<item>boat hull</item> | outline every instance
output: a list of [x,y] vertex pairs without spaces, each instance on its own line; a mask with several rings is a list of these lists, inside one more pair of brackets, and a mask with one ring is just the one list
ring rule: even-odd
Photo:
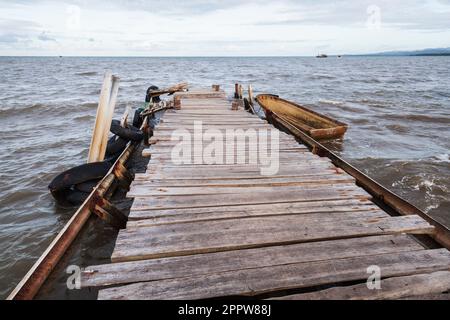
[[347,125],[343,123],[325,116],[292,102],[282,99],[277,96],[264,94],[257,96],[256,100],[264,110],[267,118],[271,123],[276,122],[272,116],[272,114],[276,114],[277,118],[295,127],[316,140],[323,140],[338,139],[343,137],[347,131],[348,127]]

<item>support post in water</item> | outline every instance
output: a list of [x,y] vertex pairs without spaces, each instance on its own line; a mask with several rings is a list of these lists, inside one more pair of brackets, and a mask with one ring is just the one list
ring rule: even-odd
[[105,75],[100,97],[97,113],[96,121],[94,129],[90,148],[89,152],[88,163],[91,163],[103,161],[105,157],[108,136],[117,98],[119,87],[119,78],[115,77],[108,71]]
[[174,107],[176,110],[180,110],[181,108],[181,97],[177,95],[175,95],[174,98]]
[[237,82],[235,85],[235,92],[234,97],[235,99],[239,99],[239,85]]
[[248,88],[248,95],[249,103],[252,107],[253,105],[253,89],[251,85],[249,85]]

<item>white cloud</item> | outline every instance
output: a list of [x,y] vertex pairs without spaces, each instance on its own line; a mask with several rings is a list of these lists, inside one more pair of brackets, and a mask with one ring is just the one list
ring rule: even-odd
[[[151,56],[172,55],[315,55],[319,49],[332,53],[360,53],[391,49],[413,49],[427,47],[449,47],[450,23],[448,17],[450,10],[450,1],[429,0],[425,1],[414,0],[380,1],[359,0],[349,1],[296,1],[292,0],[276,1],[215,1],[197,0],[191,1],[135,0],[93,1],[81,0],[64,3],[50,0],[36,0],[8,1],[0,0],[0,55],[139,55]],[[381,20],[380,29],[372,30],[366,26],[368,17],[367,8],[371,5],[379,6]]]

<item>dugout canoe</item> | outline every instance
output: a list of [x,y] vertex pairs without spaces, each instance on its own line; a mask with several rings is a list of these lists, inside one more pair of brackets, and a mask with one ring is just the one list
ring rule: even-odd
[[347,125],[336,120],[320,114],[297,104],[293,102],[282,99],[275,95],[263,94],[257,96],[256,99],[264,110],[267,119],[271,122],[276,122],[272,116],[273,113],[279,118],[305,133],[314,139],[319,140],[325,140],[338,139],[343,137],[348,129]]

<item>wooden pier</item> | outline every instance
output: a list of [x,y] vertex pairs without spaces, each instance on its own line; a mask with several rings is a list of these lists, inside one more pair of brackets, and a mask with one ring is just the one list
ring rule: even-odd
[[[261,166],[252,164],[206,164],[194,156],[193,163],[180,165],[173,162],[172,151],[177,142],[171,141],[173,131],[183,129],[193,133],[195,122],[201,121],[204,129],[259,129],[276,130],[270,124],[243,110],[234,111],[224,92],[197,90],[176,95],[175,100],[180,109],[167,111],[151,140],[151,147],[146,153],[151,156],[147,172],[136,177],[129,193],[129,198],[135,198],[126,229],[119,232],[111,264],[86,267],[82,276],[82,287],[100,287],[99,299],[200,299],[247,296],[268,299],[394,299],[444,293],[450,289],[450,252],[444,248],[428,249],[416,239],[415,235],[434,235],[435,227],[417,215],[392,216],[373,203],[371,195],[355,184],[354,178],[335,166],[329,159],[316,156],[289,134],[279,132],[279,170],[275,175],[267,176],[261,174]],[[378,269],[382,274],[381,290],[368,290],[367,281]],[[233,151],[246,152],[249,148],[233,147]]]

